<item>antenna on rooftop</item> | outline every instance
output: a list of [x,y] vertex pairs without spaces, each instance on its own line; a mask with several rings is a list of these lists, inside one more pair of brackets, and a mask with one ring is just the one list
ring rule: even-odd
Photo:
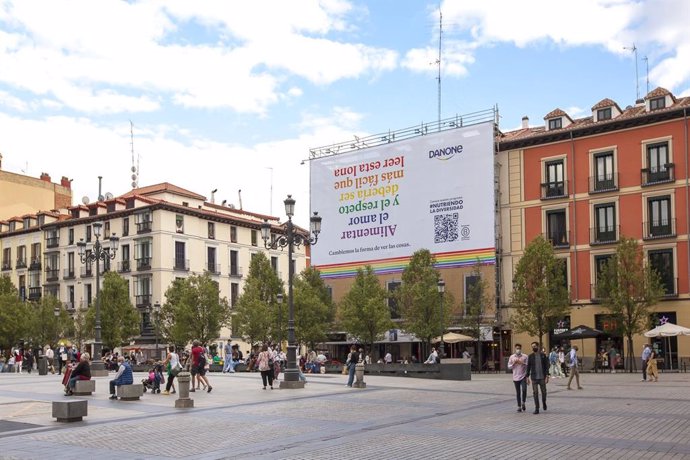
[[438,84],[438,122],[438,131],[442,130],[441,129],[441,75],[442,53],[442,12],[439,4],[439,36],[438,53],[438,57],[436,62],[438,67],[438,74],[437,78]]
[[640,99],[639,88],[639,82],[638,61],[638,56],[637,49],[634,43],[633,43],[632,47],[624,47],[625,50],[629,50],[634,53],[635,59],[635,70],[636,80],[635,78],[636,84],[636,101]]
[[132,174],[131,175],[132,182],[131,183],[132,188],[134,189],[138,187],[139,162],[139,157],[137,154],[136,165],[135,164],[134,144],[133,135],[133,124],[130,119],[130,133],[131,155],[131,160],[132,164],[131,169]]
[[649,65],[648,61],[649,61],[647,56],[644,56],[643,60],[645,61],[646,65],[646,94],[649,94],[650,89],[649,86]]

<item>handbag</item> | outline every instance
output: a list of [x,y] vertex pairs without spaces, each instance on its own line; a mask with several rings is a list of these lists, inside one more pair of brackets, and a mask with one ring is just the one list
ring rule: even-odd
[[182,369],[181,364],[180,366],[179,361],[171,370],[171,372],[170,372],[172,376],[177,376]]

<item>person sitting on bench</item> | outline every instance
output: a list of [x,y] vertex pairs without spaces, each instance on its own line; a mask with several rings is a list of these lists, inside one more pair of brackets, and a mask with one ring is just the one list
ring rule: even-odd
[[81,353],[79,364],[72,370],[70,374],[67,388],[65,389],[66,395],[70,396],[73,394],[77,379],[78,380],[91,380],[90,357],[89,353]]
[[131,367],[129,363],[125,362],[125,358],[119,355],[118,360],[119,367],[114,379],[109,382],[110,390],[110,399],[117,399],[116,392],[116,386],[127,385],[133,384],[133,375]]

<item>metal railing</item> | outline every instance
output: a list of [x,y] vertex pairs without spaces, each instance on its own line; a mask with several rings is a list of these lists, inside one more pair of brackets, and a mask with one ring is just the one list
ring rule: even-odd
[[555,181],[543,183],[541,185],[541,199],[545,200],[563,198],[568,196],[568,181]]
[[52,237],[46,238],[46,247],[49,248],[54,248],[59,246],[59,236],[54,236]]
[[131,267],[130,260],[122,260],[118,262],[118,272],[122,273],[126,273],[131,271]]
[[242,267],[233,265],[229,265],[229,276],[232,277],[236,277],[241,278],[243,275],[242,271]]
[[42,266],[41,261],[40,259],[33,259],[30,264],[29,266],[29,270],[32,271],[40,271]]
[[675,163],[666,163],[668,164],[647,168],[641,169],[641,186],[647,186],[675,181]]
[[2,271],[8,271],[12,269],[11,264],[9,261],[3,261],[2,264]]
[[151,231],[152,227],[152,221],[150,220],[145,220],[147,221],[137,222],[136,224],[137,230],[137,234],[146,233]]
[[615,226],[611,226],[599,227],[600,226],[590,228],[590,245],[599,245],[616,243],[618,240],[619,230],[620,226]]
[[618,173],[609,173],[611,174],[602,175],[590,176],[589,181],[589,194],[608,192],[609,191],[615,191],[619,189],[618,177]]
[[557,232],[547,232],[543,234],[544,238],[552,244],[554,248],[558,249],[569,248],[570,246],[570,231],[559,231]]
[[215,264],[207,262],[205,266],[207,271],[212,274],[215,275],[220,275],[221,273],[221,268],[220,264]]
[[674,217],[673,219],[655,220],[643,222],[643,240],[649,240],[662,238],[675,237],[676,235],[676,220]]
[[174,270],[183,271],[189,271],[190,267],[189,263],[189,259],[174,258],[173,260],[173,264]]
[[26,259],[24,259],[18,258],[16,262],[15,268],[18,269],[24,269],[28,266],[27,265]]
[[136,263],[137,271],[151,270],[151,258],[149,257],[144,257],[146,258],[142,258],[136,259]]
[[135,296],[135,300],[137,308],[138,307],[142,307],[151,305],[151,294],[141,294]]
[[75,272],[74,268],[67,268],[63,270],[63,279],[67,280],[68,279],[74,279],[75,277]]
[[34,300],[39,300],[42,296],[42,288],[40,287],[29,287],[29,294],[28,299],[33,301]]
[[80,267],[80,277],[82,278],[86,278],[91,277],[94,275],[94,271],[91,264]]
[[59,269],[46,269],[46,281],[49,282],[57,281],[59,278]]

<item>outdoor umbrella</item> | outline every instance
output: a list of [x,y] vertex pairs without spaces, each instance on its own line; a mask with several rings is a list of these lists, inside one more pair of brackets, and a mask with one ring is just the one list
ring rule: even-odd
[[[443,335],[443,343],[456,343],[466,341],[474,341],[475,339],[469,336],[451,332],[449,332]],[[434,343],[441,341],[441,337],[435,337],[433,340]]]
[[584,325],[580,325],[562,333],[553,335],[553,339],[557,341],[566,340],[581,339],[583,349],[584,351],[584,339],[596,338],[602,336],[607,335],[604,332]]
[[683,335],[687,336],[690,335],[690,329],[682,326],[667,322],[667,323],[661,325],[644,333],[645,337],[667,337],[667,348],[669,356],[668,363],[669,369],[672,369],[672,359],[670,347],[670,341],[669,337]]

